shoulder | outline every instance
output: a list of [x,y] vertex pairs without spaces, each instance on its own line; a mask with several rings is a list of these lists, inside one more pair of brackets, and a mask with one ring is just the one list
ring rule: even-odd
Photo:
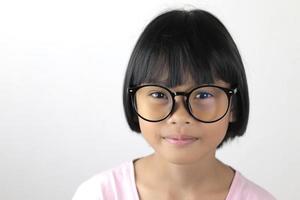
[[241,199],[246,200],[275,200],[275,197],[265,189],[260,186],[247,178],[244,176],[238,171],[237,170],[228,196],[228,200],[237,200]]
[[73,197],[73,200],[92,200],[113,199],[118,199],[118,196],[122,195],[130,198],[135,195],[134,172],[132,161],[128,161],[123,163],[118,166],[95,175],[86,181],[81,184],[78,188]]

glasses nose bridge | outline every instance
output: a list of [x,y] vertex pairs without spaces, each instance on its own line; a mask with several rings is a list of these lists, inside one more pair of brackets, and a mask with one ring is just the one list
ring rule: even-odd
[[187,106],[188,102],[188,99],[189,93],[185,92],[174,92],[173,95],[173,100],[174,104],[177,104],[178,104],[178,102],[176,103],[176,101],[175,97],[178,96],[183,96],[183,103],[187,110],[188,108],[188,104]]
[[187,97],[188,99],[189,93],[183,92],[174,92],[173,95],[174,101],[175,99],[175,97],[178,96],[183,96],[186,101]]

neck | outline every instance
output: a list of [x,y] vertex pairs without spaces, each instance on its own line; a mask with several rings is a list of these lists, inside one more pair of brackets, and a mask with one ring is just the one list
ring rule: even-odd
[[192,190],[197,188],[201,188],[204,190],[211,188],[212,185],[216,185],[216,182],[219,182],[221,171],[225,169],[225,165],[215,158],[215,151],[205,157],[199,161],[191,164],[183,164],[171,163],[160,157],[159,155],[153,154],[149,156],[149,160],[154,171],[158,179],[163,181],[162,184],[166,187],[172,187],[173,189],[188,190]]

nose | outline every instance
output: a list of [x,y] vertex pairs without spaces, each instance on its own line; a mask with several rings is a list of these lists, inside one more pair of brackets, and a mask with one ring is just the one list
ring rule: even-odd
[[181,125],[189,124],[191,123],[193,119],[188,110],[186,109],[188,109],[185,104],[185,96],[177,96],[175,97],[174,108],[171,114],[167,120],[168,123],[172,124],[176,124]]

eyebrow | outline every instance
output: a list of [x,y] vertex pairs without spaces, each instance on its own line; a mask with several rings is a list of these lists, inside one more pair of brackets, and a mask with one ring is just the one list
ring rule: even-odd
[[[211,85],[209,84],[205,84],[195,85],[191,85],[184,90],[179,90],[179,91],[177,90],[175,91],[174,87],[169,87],[166,85],[166,81],[158,81],[154,82],[147,82],[140,85],[145,85],[152,84],[162,86],[167,88],[173,92],[177,93],[180,92],[178,93],[184,92],[188,92],[197,87],[203,85]],[[177,85],[180,86],[182,85]],[[176,85],[175,87],[177,87]]]
[[160,80],[161,81],[157,81],[145,82],[140,85],[154,84],[160,85],[165,87],[169,87],[167,85],[168,80],[162,80],[164,81]]
[[162,85],[166,87],[167,87],[167,83],[170,81],[167,80],[161,80],[153,82],[150,83]]

